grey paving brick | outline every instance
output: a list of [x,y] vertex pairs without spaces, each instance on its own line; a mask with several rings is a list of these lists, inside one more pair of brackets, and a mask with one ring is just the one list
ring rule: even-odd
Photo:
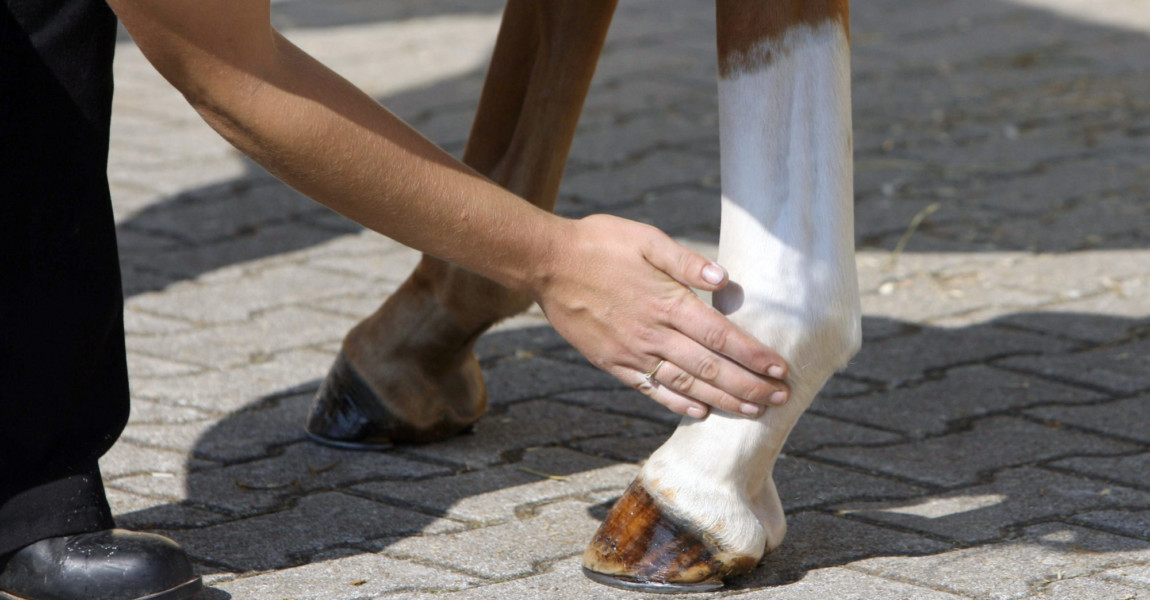
[[840,511],[873,520],[969,543],[990,541],[1007,536],[1017,525],[1104,508],[1150,504],[1150,494],[1111,484],[1029,468],[1002,471],[988,484],[906,500],[846,504],[836,508]]
[[353,544],[387,536],[427,533],[440,533],[460,528],[459,524],[335,492],[301,498],[294,508],[246,519],[190,530],[172,530],[164,533],[177,541],[194,557],[225,565],[238,572],[290,567],[306,562],[309,555],[331,547]]
[[443,514],[452,518],[483,523],[506,521],[516,518],[517,510],[526,505],[572,496],[582,496],[593,491],[608,489],[621,492],[638,473],[638,468],[630,464],[622,464],[560,448],[527,449],[520,461],[501,467],[478,470],[448,477],[440,477],[416,481],[398,481],[370,483],[356,486],[356,490],[391,502],[414,506],[433,514]]
[[1128,444],[1008,417],[994,417],[977,422],[970,431],[951,434],[922,441],[875,448],[836,448],[814,452],[817,456],[918,481],[947,486],[974,483],[984,473],[1001,468],[1025,465],[1048,459],[1078,454],[1116,454],[1130,451],[1135,448]]
[[154,338],[134,338],[132,348],[151,355],[164,355],[176,360],[193,364],[208,364],[215,368],[235,367],[265,360],[268,355],[308,347],[313,347],[327,341],[340,341],[354,323],[351,319],[304,308],[286,307],[267,311],[255,318],[239,324],[223,325]]
[[643,156],[633,162],[566,178],[561,189],[562,194],[576,197],[588,204],[602,208],[637,200],[653,188],[652,180],[660,181],[659,187],[669,187],[676,184],[704,184],[717,182],[718,164],[717,157],[703,157],[688,153],[669,151],[658,151]]
[[579,390],[611,390],[626,389],[624,384],[612,376],[589,365],[584,366],[527,355],[522,358],[511,357],[494,363],[484,369],[484,377],[488,387],[488,399],[491,404],[504,404],[530,398],[538,398],[562,392],[566,393]]
[[640,436],[662,431],[663,427],[643,420],[591,411],[551,401],[542,400],[522,403],[509,407],[506,412],[488,415],[475,424],[474,432],[434,444],[409,447],[407,451],[417,455],[453,462],[476,468],[504,461],[508,454],[518,450],[579,439],[615,435]]
[[219,589],[236,598],[270,598],[289,597],[298,600],[339,599],[354,600],[402,591],[418,590],[429,592],[450,591],[478,584],[480,580],[453,572],[398,560],[374,554],[358,554],[232,580],[218,585]]
[[279,307],[306,304],[341,295],[364,291],[377,287],[362,279],[294,264],[276,266],[253,273],[243,273],[243,283],[228,282],[218,285],[203,285],[187,282],[175,284],[164,290],[164,294],[148,294],[134,298],[131,304],[135,309],[203,324],[243,322],[258,318],[258,314]]
[[[1104,400],[1105,396],[1096,392],[1058,384],[1032,376],[1022,375],[981,365],[950,369],[940,379],[928,381],[914,387],[892,390],[855,398],[823,400],[815,406],[818,412],[849,420],[900,431],[912,437],[942,434],[951,423],[1011,409],[1045,403],[1075,403]],[[1041,414],[1044,409],[1035,409],[1034,413]]]
[[267,456],[274,447],[302,441],[306,439],[303,427],[312,403],[311,393],[264,401],[252,409],[231,416],[223,420],[174,425],[129,424],[122,438],[140,444],[181,451],[211,460],[224,461],[236,461]]
[[1027,598],[1050,600],[1076,600],[1084,598],[1111,598],[1117,600],[1135,600],[1146,597],[1147,590],[1133,588],[1117,583],[1092,577],[1080,577],[1070,580],[1054,580],[1040,584],[1040,591],[1036,594]]
[[[646,595],[622,592],[616,588],[609,587],[595,583],[582,575],[580,557],[573,557],[555,562],[542,574],[518,578],[504,582],[482,585],[459,592],[437,594],[434,598],[444,598],[448,600],[486,600],[490,599],[509,600],[566,600],[572,598],[592,600],[614,600],[626,593],[627,597],[644,598]],[[397,600],[410,600],[429,597],[424,594],[406,593],[388,597]]]
[[334,360],[335,352],[304,349],[267,355],[257,355],[255,362],[234,369],[205,371],[194,375],[156,379],[143,379],[132,382],[133,395],[157,400],[167,406],[186,406],[219,414],[235,412],[258,403],[263,398],[270,395],[280,395],[298,390],[310,393],[316,389]]
[[1030,415],[1062,423],[1072,423],[1076,426],[1150,445],[1150,396],[1144,396],[1087,406],[1063,406],[1041,407],[1025,411]]
[[846,568],[824,568],[810,571],[799,581],[778,587],[773,587],[742,594],[735,594],[729,597],[748,600],[810,600],[826,598],[838,598],[844,600],[882,599],[897,600],[919,599],[926,600],[958,600],[961,596],[923,587],[861,573]]
[[1005,542],[910,559],[881,557],[854,562],[852,568],[882,576],[896,576],[901,580],[981,598],[1005,599],[1028,597],[1034,589],[1052,581],[1088,575],[1095,571],[1144,559],[1150,546],[1143,542],[1058,523],[1050,523],[1024,529],[1017,537]]
[[925,493],[925,489],[904,483],[860,473],[838,467],[800,458],[783,455],[776,462],[773,476],[785,509],[791,511],[832,504],[848,498],[879,498],[888,499],[909,497]]
[[1145,590],[1150,589],[1150,563],[1142,562],[1144,563],[1109,570],[1096,574],[1095,577],[1101,579],[1109,581],[1114,581]]
[[810,572],[854,563],[861,559],[876,556],[906,557],[944,552],[951,548],[947,544],[923,537],[874,526],[817,512],[804,512],[787,517],[788,532],[783,544],[765,557],[754,571],[731,582],[736,586],[754,589],[792,584],[804,578]]
[[680,422],[681,416],[668,410],[637,390],[629,389],[565,392],[552,396],[552,400],[592,407],[609,412],[634,416],[640,418],[663,423],[672,428]]
[[958,330],[926,329],[917,334],[886,339],[863,345],[862,350],[851,362],[845,372],[853,376],[879,380],[894,384],[922,378],[928,370],[986,361],[992,358],[1017,354],[1040,354],[1025,359],[1040,364],[1051,362],[1044,354],[1071,350],[1072,344],[1057,339],[1030,334],[987,327],[974,327]]
[[1099,387],[1119,393],[1132,393],[1150,389],[1150,339],[1126,344],[1108,346],[1085,352],[1054,357],[1037,357],[1019,356],[1002,360],[1003,365],[1032,372],[1053,378],[1082,383]]
[[1096,476],[1105,478],[1145,489],[1150,489],[1150,451],[1126,456],[1084,458],[1072,458],[1052,463],[1055,467],[1072,471],[1077,473]]
[[105,489],[117,526],[134,530],[150,530],[174,528],[194,528],[208,526],[228,520],[227,516],[219,513],[158,498],[143,496],[122,491],[110,486]]
[[904,438],[896,434],[836,419],[827,418],[816,413],[823,402],[815,403],[816,411],[805,414],[801,417],[788,437],[783,452],[808,452],[826,446],[869,445],[891,443],[899,441]]
[[[296,497],[319,490],[337,489],[365,480],[405,480],[449,473],[448,468],[405,459],[393,453],[371,453],[337,450],[306,441],[288,447],[272,458],[242,463],[222,468],[206,468],[183,473],[176,477],[160,480],[178,491],[166,495],[177,495],[199,505],[209,506],[236,515],[249,515],[281,507]],[[148,493],[156,489],[156,478],[145,474],[117,479],[113,482],[118,488]]]
[[1072,518],[1074,522],[1114,531],[1125,535],[1150,541],[1150,509],[1145,502],[1137,503],[1128,503],[1140,508],[1128,510],[1105,510],[1085,512]]
[[642,463],[660,446],[670,437],[670,431],[651,435],[633,436],[628,435],[600,437],[572,442],[569,445],[583,452],[594,455],[617,460],[635,463]]
[[389,545],[383,550],[384,554],[398,558],[409,558],[447,566],[460,571],[491,579],[504,579],[532,574],[540,564],[580,554],[600,523],[587,512],[591,505],[577,501],[567,500],[542,507],[537,516],[480,529],[421,538],[406,538]]

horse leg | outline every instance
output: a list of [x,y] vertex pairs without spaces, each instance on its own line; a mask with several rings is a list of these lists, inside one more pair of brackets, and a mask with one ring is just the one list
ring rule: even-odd
[[662,588],[708,589],[721,587],[723,578],[753,569],[764,553],[780,544],[785,532],[784,514],[771,474],[777,456],[794,423],[834,371],[843,367],[860,346],[860,313],[854,260],[848,10],[847,0],[721,0],[717,1],[720,66],[719,93],[721,151],[722,209],[719,260],[729,271],[732,284],[714,296],[714,305],[746,330],[779,352],[788,361],[791,397],[787,405],[770,407],[756,420],[713,411],[703,421],[685,417],[670,439],[651,456],[634,482],[614,506],[584,555],[584,568],[593,579],[615,585]]
[[[483,414],[487,403],[482,373],[472,350],[476,339],[495,322],[528,308],[531,299],[426,254],[409,278],[374,313],[347,333],[339,356],[320,389],[306,429],[314,440],[343,447],[378,448],[397,442],[432,442],[467,429]],[[463,161],[504,187],[543,208],[552,211],[577,122],[617,0],[572,3],[561,0],[509,0]]]

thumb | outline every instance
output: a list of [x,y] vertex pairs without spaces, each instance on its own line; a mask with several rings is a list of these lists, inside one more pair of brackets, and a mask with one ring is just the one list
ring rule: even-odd
[[710,291],[715,291],[725,287],[728,282],[728,274],[724,268],[707,257],[680,244],[661,233],[645,251],[644,255],[648,262],[681,283],[689,287]]

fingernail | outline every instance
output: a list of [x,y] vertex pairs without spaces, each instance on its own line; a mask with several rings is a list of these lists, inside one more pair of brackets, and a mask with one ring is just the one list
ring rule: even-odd
[[776,391],[771,395],[769,399],[771,403],[777,404],[781,404],[786,402],[788,396],[786,392],[782,391]]
[[700,419],[706,415],[706,411],[698,407],[693,406],[687,409],[687,415],[693,418]]
[[761,407],[758,405],[750,403],[743,403],[740,407],[740,411],[744,414],[750,416],[755,416],[759,415],[761,411]]
[[725,272],[723,268],[715,263],[711,263],[703,268],[702,273],[704,280],[713,285],[717,285],[721,284],[725,277]]
[[774,378],[781,378],[785,375],[785,371],[783,367],[779,365],[771,365],[768,370],[768,375]]

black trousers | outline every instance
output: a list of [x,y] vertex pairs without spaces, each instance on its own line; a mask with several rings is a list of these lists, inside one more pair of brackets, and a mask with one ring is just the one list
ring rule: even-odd
[[111,66],[116,36],[116,19],[103,0],[0,0],[0,557],[39,539],[112,527],[112,519],[95,462],[119,436],[129,414],[122,314],[123,303],[112,214],[106,172],[112,88]]

